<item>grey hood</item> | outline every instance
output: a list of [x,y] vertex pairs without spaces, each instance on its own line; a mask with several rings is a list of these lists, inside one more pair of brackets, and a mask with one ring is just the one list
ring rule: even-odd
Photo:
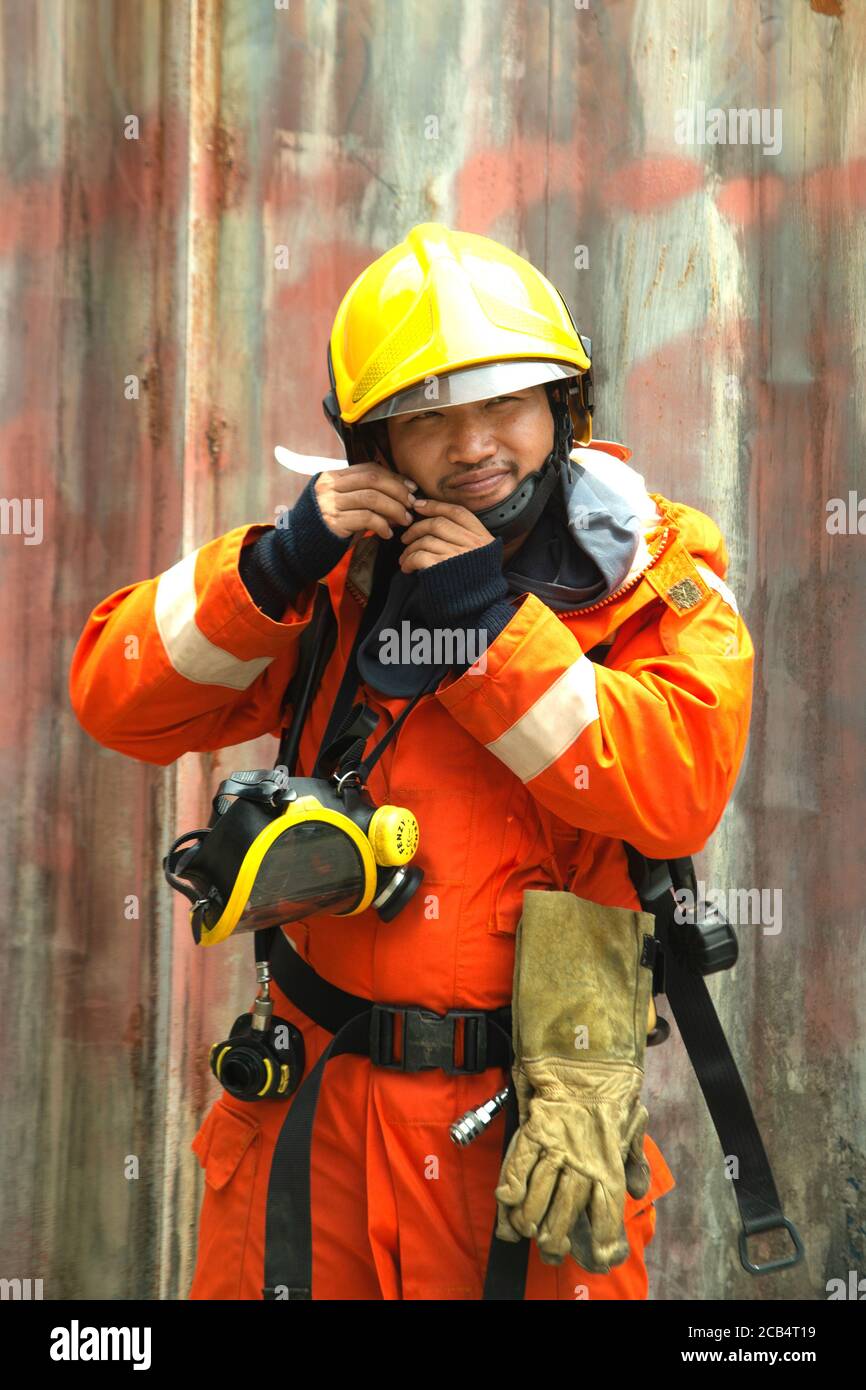
[[600,602],[618,590],[640,562],[645,552],[644,532],[659,521],[658,513],[639,476],[620,460],[604,455],[598,448],[583,447],[572,451],[570,466],[561,470],[561,487],[520,549],[505,564],[502,570],[513,594],[533,593],[554,611],[568,611]]

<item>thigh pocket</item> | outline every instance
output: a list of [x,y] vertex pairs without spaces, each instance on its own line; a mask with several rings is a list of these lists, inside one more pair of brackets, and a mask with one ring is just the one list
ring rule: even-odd
[[205,1192],[200,1217],[196,1271],[190,1298],[216,1299],[260,1298],[263,1278],[257,1278],[258,1292],[242,1292],[249,1280],[244,1281],[244,1265],[250,1239],[256,1178],[262,1150],[261,1126],[253,1115],[229,1109],[220,1099],[213,1105],[191,1145],[205,1174]]

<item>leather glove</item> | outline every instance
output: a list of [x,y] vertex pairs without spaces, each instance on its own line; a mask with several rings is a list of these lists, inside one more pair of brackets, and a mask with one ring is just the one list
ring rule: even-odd
[[559,1265],[568,1253],[598,1272],[606,1272],[629,1257],[629,1245],[624,1226],[625,1195],[645,1196],[651,1176],[642,1151],[647,1112],[639,1100],[652,984],[651,964],[641,964],[645,938],[654,935],[654,916],[590,903],[569,893],[526,891],[516,942],[513,1023],[515,1062],[512,1071],[521,1122],[503,1161],[497,1190],[497,1237],[507,1240],[535,1237],[543,1261]]

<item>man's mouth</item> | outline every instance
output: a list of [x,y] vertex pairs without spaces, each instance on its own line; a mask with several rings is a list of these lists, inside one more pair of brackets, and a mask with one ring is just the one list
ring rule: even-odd
[[480,470],[474,470],[463,475],[450,486],[462,495],[473,496],[482,495],[496,490],[504,479],[510,477],[510,470],[502,467]]

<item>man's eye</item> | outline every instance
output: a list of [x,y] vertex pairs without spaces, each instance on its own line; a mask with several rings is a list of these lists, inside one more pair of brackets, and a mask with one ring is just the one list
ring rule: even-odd
[[[409,421],[410,424],[419,421],[431,419],[437,419],[441,417],[442,412],[438,410],[432,409],[431,410],[416,414],[411,417]],[[499,397],[490,398],[484,402],[485,407],[487,406],[516,401],[518,398],[514,396],[497,396]]]

